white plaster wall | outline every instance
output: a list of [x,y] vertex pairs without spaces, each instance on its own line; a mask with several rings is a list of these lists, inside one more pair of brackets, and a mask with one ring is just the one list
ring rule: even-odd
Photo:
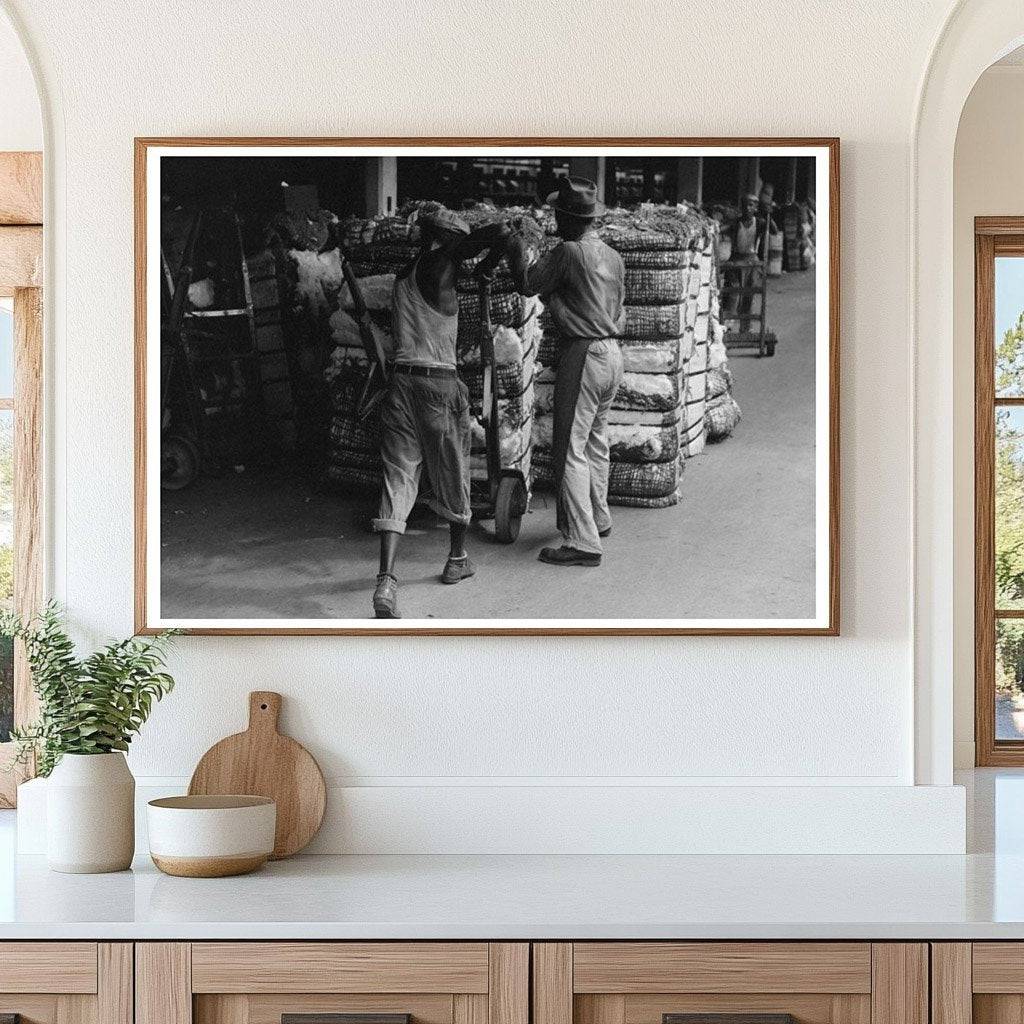
[[[551,134],[838,135],[843,139],[842,404],[843,488],[843,636],[838,639],[481,639],[193,638],[180,641],[173,665],[180,686],[133,749],[133,768],[144,776],[180,778],[211,741],[240,724],[245,693],[254,686],[281,689],[288,699],[287,727],[306,741],[333,780],[365,786],[639,781],[688,784],[907,785],[913,781],[913,678],[911,632],[911,345],[905,331],[911,294],[908,165],[915,93],[947,8],[947,0],[908,0],[882,5],[840,0],[825,7],[810,0],[718,0],[703,10],[660,0],[617,7],[596,2],[562,6],[519,0],[483,10],[450,2],[400,0],[389,10],[371,2],[295,4],[139,5],[122,0],[55,5],[3,0],[24,30],[41,70],[54,116],[50,171],[51,585],[87,637],[126,633],[132,627],[132,136],[139,135]],[[728,60],[729,52],[770,54],[769,61]]]
[[43,134],[38,92],[24,50],[7,16],[0,10],[0,151],[40,151],[43,147]]
[[974,448],[974,217],[988,215],[1024,215],[1024,65],[1006,65],[989,68],[978,80],[964,108],[957,136],[954,169],[955,220],[954,233],[955,286],[954,383],[955,420],[954,477],[955,509],[954,532],[955,543],[954,641],[954,736],[957,768],[974,765]]

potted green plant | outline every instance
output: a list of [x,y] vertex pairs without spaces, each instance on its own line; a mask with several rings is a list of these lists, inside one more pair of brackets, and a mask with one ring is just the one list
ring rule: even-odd
[[47,858],[51,870],[86,874],[128,869],[134,854],[134,779],[123,756],[133,738],[150,715],[154,703],[173,689],[173,678],[163,670],[170,632],[147,638],[134,637],[111,643],[80,659],[63,624],[58,607],[51,602],[38,616],[24,623],[11,612],[0,614],[0,634],[23,642],[39,707],[38,721],[12,732],[21,763],[34,757],[37,775],[47,777]]

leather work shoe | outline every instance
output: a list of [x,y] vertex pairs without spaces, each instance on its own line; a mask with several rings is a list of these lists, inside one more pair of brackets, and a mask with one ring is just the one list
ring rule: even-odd
[[544,547],[539,554],[539,560],[546,563],[563,566],[573,566],[596,567],[601,565],[601,554],[585,552],[564,545],[558,548]]
[[612,532],[612,528],[610,525],[604,529],[599,531],[598,534],[600,538],[606,538],[610,536]]
[[446,584],[455,584],[474,575],[475,570],[467,554],[460,558],[448,557],[441,576],[441,581]]
[[385,619],[394,619],[401,618],[397,604],[398,583],[396,577],[387,573],[380,573],[377,577],[377,585],[373,595],[373,606],[376,618]]

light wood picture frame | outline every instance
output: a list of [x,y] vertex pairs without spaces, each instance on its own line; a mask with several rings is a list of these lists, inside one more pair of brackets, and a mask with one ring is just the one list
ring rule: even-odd
[[[148,137],[135,139],[135,396],[135,607],[137,632],[149,634],[170,626],[208,635],[534,635],[539,636],[838,635],[840,610],[840,466],[839,462],[840,282],[840,144],[836,138],[181,138]],[[266,158],[280,161],[320,159],[400,160],[411,157],[466,159],[511,157],[555,155],[573,167],[620,167],[632,160],[702,161],[749,160],[754,169],[775,158],[810,158],[817,261],[809,294],[813,309],[813,451],[808,512],[813,597],[802,614],[770,614],[771,592],[781,576],[763,580],[766,614],[680,616],[646,607],[631,615],[584,616],[576,608],[562,619],[549,610],[539,617],[503,614],[474,619],[466,612],[423,611],[423,600],[408,619],[373,620],[369,602],[377,558],[366,559],[357,580],[337,579],[339,588],[365,589],[364,607],[356,614],[253,614],[261,599],[227,569],[221,590],[250,594],[224,615],[214,613],[189,576],[174,584],[176,607],[169,612],[161,543],[160,350],[162,281],[173,293],[173,276],[161,249],[162,205],[178,201],[165,190],[167,160],[229,161]],[[757,563],[759,522],[762,552],[773,548],[770,502],[749,509],[750,530],[742,542],[756,555],[744,566],[733,566],[739,588],[768,575]],[[637,586],[628,558],[614,568],[611,556],[600,571],[609,596]],[[395,185],[366,177],[367,215],[375,193],[384,214],[397,212]],[[594,587],[583,570],[550,569],[567,597]],[[199,544],[179,561],[202,575],[217,572],[209,548]],[[486,566],[462,586],[486,594]],[[781,226],[769,215],[762,252],[767,268],[769,239]],[[761,187],[757,169],[741,191]],[[750,321],[740,312],[738,334],[750,330]],[[643,195],[650,196],[649,172],[644,170]],[[626,508],[618,518],[630,524],[636,517]],[[546,505],[554,534],[554,498]],[[591,176],[609,195],[607,179]],[[331,601],[318,597],[311,605],[325,608]],[[294,182],[280,181],[283,189],[301,182],[299,170]],[[470,533],[471,555],[481,550]],[[423,575],[409,582],[419,588]],[[195,612],[186,604],[195,597]]]

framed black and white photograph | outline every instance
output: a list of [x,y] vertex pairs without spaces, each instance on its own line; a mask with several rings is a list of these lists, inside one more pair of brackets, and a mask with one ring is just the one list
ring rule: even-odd
[[834,139],[169,139],[136,139],[136,624],[140,633],[175,627],[200,633],[481,634],[835,634],[839,631],[838,468],[839,143]]

